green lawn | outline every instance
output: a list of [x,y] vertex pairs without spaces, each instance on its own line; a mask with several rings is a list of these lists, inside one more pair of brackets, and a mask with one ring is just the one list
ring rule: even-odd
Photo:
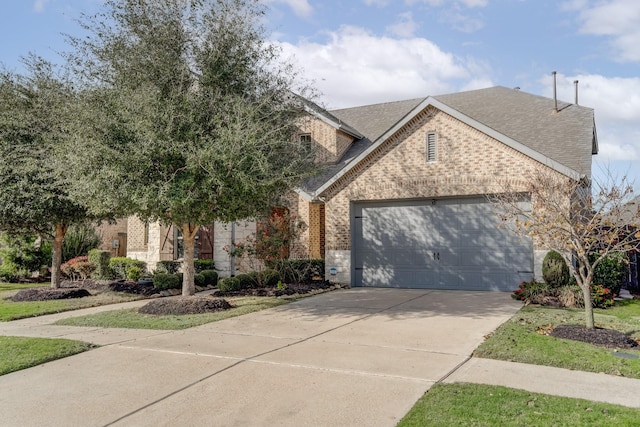
[[23,318],[55,313],[72,310],[97,306],[131,301],[144,298],[138,295],[122,293],[106,292],[88,297],[74,299],[24,302],[14,302],[7,299],[13,295],[21,289],[42,286],[44,284],[16,284],[0,283],[0,321],[9,321]]
[[628,426],[637,426],[640,419],[640,410],[616,405],[592,402],[586,400],[552,396],[496,386],[469,384],[436,384],[421,398],[407,415],[399,422],[398,427],[431,426],[579,426],[617,427]]
[[[584,314],[583,310],[542,307],[532,305],[524,307],[514,316],[500,327],[474,352],[474,356],[488,358],[593,372],[598,372],[635,378],[640,378],[640,350],[621,350],[621,352],[638,356],[638,359],[623,358],[615,355],[614,350],[594,346],[586,343],[555,338],[545,334],[558,324],[584,324]],[[618,301],[614,307],[604,310],[595,310],[595,318],[596,326],[624,332],[636,340],[640,339],[640,300]]]
[[108,328],[126,328],[171,330],[184,329],[249,313],[285,304],[290,301],[279,298],[269,297],[241,297],[227,299],[235,308],[218,312],[199,314],[175,316],[162,316],[138,313],[137,309],[117,310],[84,316],[65,319],[56,322],[57,325],[101,327]]
[[0,336],[0,375],[31,367],[50,361],[73,355],[90,349],[95,346],[87,343],[65,339],[32,338]]

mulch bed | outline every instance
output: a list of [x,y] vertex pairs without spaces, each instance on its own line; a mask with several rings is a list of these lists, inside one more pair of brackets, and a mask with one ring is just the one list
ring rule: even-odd
[[321,281],[316,282],[295,284],[287,284],[284,289],[279,289],[276,287],[252,288],[235,291],[224,292],[220,291],[216,292],[216,296],[232,297],[243,296],[269,296],[276,297],[294,295],[296,294],[301,295],[316,291],[317,290],[325,290],[335,287],[336,285],[329,282]]
[[73,288],[31,288],[21,290],[9,299],[15,302],[36,301],[55,300],[76,298],[80,298],[92,295],[87,289]]
[[227,310],[234,307],[224,299],[208,296],[189,296],[187,297],[175,297],[156,299],[149,302],[138,310],[140,313],[156,315],[181,315],[207,313]]
[[583,326],[575,325],[559,325],[549,333],[550,335],[558,338],[569,339],[588,343],[594,345],[607,348],[611,348],[632,349],[638,347],[638,343],[623,333],[615,330],[601,328],[589,329]]

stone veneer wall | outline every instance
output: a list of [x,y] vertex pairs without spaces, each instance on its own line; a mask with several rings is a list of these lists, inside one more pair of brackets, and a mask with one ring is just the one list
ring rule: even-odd
[[214,259],[215,267],[218,272],[220,277],[225,277],[253,270],[260,266],[253,265],[253,260],[235,258],[235,271],[232,271],[232,267],[231,258],[225,248],[230,246],[232,241],[232,234],[235,234],[234,242],[239,243],[246,241],[247,238],[254,235],[256,230],[256,221],[240,221],[235,224],[235,229],[232,233],[233,228],[230,223],[215,223],[214,228]]
[[[525,189],[525,184],[522,177],[543,165],[514,149],[459,121],[450,115],[431,107],[416,117],[324,193],[326,212],[325,225],[326,229],[325,250],[327,277],[337,282],[351,284],[351,240],[350,217],[351,201],[384,200],[482,195],[503,191],[507,184],[512,189]],[[437,162],[426,163],[426,135],[430,132],[437,132]],[[337,269],[337,276],[328,276],[332,267]],[[539,264],[537,258],[540,252],[536,251],[535,265]]]

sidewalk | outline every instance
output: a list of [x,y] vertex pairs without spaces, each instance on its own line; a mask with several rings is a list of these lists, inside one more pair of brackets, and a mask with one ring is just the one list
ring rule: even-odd
[[640,408],[640,380],[603,374],[578,371],[552,367],[478,358],[471,358],[442,381],[444,383],[462,382],[502,386],[539,393],[615,404],[629,407]]

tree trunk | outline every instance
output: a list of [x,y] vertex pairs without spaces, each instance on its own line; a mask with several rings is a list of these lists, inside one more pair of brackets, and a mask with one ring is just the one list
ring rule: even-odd
[[61,280],[61,272],[60,268],[62,261],[62,246],[63,240],[67,230],[68,226],[61,224],[56,224],[55,231],[55,235],[53,240],[52,249],[51,281],[51,288],[59,288]]
[[195,295],[195,286],[194,277],[195,275],[194,260],[195,238],[198,232],[199,226],[190,224],[184,224],[181,229],[183,236],[184,253],[183,262],[183,278],[182,295],[186,296]]
[[591,296],[590,289],[588,285],[581,286],[583,293],[584,302],[585,308],[585,324],[588,329],[595,329],[594,320],[593,306]]

